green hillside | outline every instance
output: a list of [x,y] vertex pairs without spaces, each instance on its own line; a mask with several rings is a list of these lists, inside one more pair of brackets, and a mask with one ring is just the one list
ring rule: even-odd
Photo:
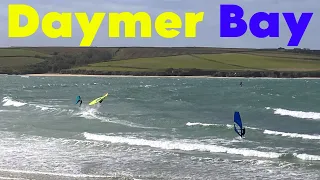
[[18,74],[31,73],[80,73],[85,73],[89,71],[96,74],[102,73],[117,72],[118,74],[122,72],[150,72],[166,72],[176,68],[182,71],[198,70],[205,71],[281,71],[294,71],[298,72],[307,71],[320,71],[320,51],[300,49],[289,50],[281,49],[258,49],[224,48],[192,47],[129,47],[125,48],[121,47],[102,47],[96,48],[74,47],[17,47],[13,48],[0,48],[0,73]]

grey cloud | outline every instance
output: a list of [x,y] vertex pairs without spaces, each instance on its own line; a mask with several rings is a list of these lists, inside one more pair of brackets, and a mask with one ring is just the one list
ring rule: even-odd
[[[41,17],[46,13],[52,11],[56,11],[61,12],[66,11],[75,12],[84,11],[88,13],[90,17],[95,12],[120,12],[127,11],[132,12],[145,11],[149,13],[154,21],[157,15],[166,11],[173,11],[180,15],[182,19],[185,12],[198,12],[205,11],[204,22],[199,23],[197,29],[197,38],[193,39],[187,39],[183,37],[184,33],[183,30],[177,38],[171,39],[160,38],[153,29],[153,38],[149,39],[138,38],[134,39],[127,39],[123,38],[115,39],[108,38],[108,23],[106,17],[92,45],[93,46],[201,46],[224,47],[249,47],[263,48],[286,47],[290,37],[290,32],[282,16],[281,16],[280,34],[280,38],[273,38],[259,39],[250,34],[249,29],[243,37],[237,38],[220,38],[220,4],[236,4],[241,6],[245,10],[245,15],[244,19],[248,20],[256,12],[262,11],[269,12],[295,12],[298,18],[301,12],[313,12],[314,14],[308,27],[300,43],[299,47],[303,47],[315,49],[320,49],[320,36],[317,34],[320,23],[319,2],[315,0],[219,0],[215,1],[211,0],[136,0],[98,0],[90,1],[78,0],[68,1],[58,0],[52,1],[30,0],[2,0],[0,8],[0,23],[5,25],[0,27],[0,46],[78,46],[82,37],[82,32],[75,18],[73,18],[73,38],[69,39],[50,39],[43,35],[41,28],[31,37],[20,39],[11,39],[7,38],[7,4],[18,3],[31,5],[36,9]],[[139,28],[137,28],[137,35],[140,34]],[[123,25],[121,28],[123,36]]]

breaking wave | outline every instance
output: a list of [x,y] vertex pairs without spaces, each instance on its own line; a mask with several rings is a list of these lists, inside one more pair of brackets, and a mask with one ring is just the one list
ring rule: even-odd
[[262,133],[267,134],[274,135],[278,135],[286,137],[295,138],[309,139],[316,140],[320,140],[320,135],[316,134],[315,135],[301,134],[295,133],[281,132],[268,130],[264,130],[264,132]]
[[[36,110],[52,112],[58,113],[69,112],[69,113],[74,111],[73,110],[64,108],[59,108],[59,105],[55,106],[50,105],[40,104],[32,103],[22,102],[15,100],[10,97],[4,97],[2,103],[3,101],[3,106],[8,107],[10,106],[17,107],[27,106],[35,108]],[[5,111],[14,111],[12,110],[2,110]]]
[[[298,138],[314,140],[320,140],[320,135],[318,134],[312,134],[314,135],[306,134],[292,133],[286,132],[274,131],[266,129],[265,130],[257,128],[251,127],[246,127],[246,128],[255,130],[259,130],[263,131],[264,134],[272,135],[276,135],[284,137],[294,138]],[[233,126],[229,124],[211,124],[195,122],[196,123],[194,123],[189,122],[185,124],[188,126],[202,126],[209,127],[207,126],[221,127],[225,127],[232,130]]]
[[20,107],[26,105],[27,103],[16,101],[14,99],[13,101],[11,97],[4,97],[2,103],[3,101],[3,106],[9,106]]
[[[194,122],[189,122],[185,124],[187,125],[185,126],[208,126],[221,127],[225,127],[229,129],[233,129],[234,126],[230,124],[210,124],[206,123]],[[246,128],[255,130],[259,130],[259,128],[251,127],[247,127],[246,125]]]
[[101,121],[102,122],[108,122],[112,123],[119,124],[126,126],[138,128],[151,129],[162,129],[160,128],[152,127],[148,127],[138,124],[123,120],[113,119],[103,116],[99,111],[99,106],[95,107],[83,106],[80,110],[79,112],[73,114],[76,116],[82,117],[86,119],[97,119]]
[[298,111],[286,110],[288,109],[274,108],[266,107],[266,109],[272,109],[274,110],[274,114],[280,115],[283,116],[289,116],[297,118],[306,119],[320,120],[320,113],[316,112],[310,112]]
[[[210,152],[215,153],[225,153],[229,154],[240,155],[250,157],[273,158],[281,158],[288,155],[288,153],[267,152],[254,150],[250,149],[240,148],[234,148],[215,145],[211,144],[197,143],[188,142],[184,140],[163,140],[165,139],[157,140],[153,140],[141,139],[133,137],[110,136],[104,135],[95,134],[84,132],[83,135],[87,140],[104,141],[112,143],[121,143],[131,145],[142,146],[146,146],[163,149],[170,150],[196,151]],[[320,160],[320,156],[313,155],[303,154],[292,153],[293,156],[302,160]]]

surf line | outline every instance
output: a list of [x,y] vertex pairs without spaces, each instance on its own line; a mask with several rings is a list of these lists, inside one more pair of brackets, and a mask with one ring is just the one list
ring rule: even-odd
[[[38,29],[40,22],[39,14],[33,7],[25,4],[8,4],[8,38],[24,38],[33,35]],[[120,22],[124,22],[125,26],[125,38],[136,38],[136,22],[139,21],[141,26],[141,38],[152,38],[152,21],[150,15],[146,12],[138,12],[134,14],[127,12],[118,13],[112,12],[108,14],[108,18],[109,38],[120,38]],[[42,18],[41,25],[43,33],[50,38],[72,38],[72,12],[66,12],[61,13],[55,12],[49,12]],[[80,46],[91,46],[92,43],[105,17],[106,13],[104,12],[95,12],[90,21],[87,14],[88,13],[78,12],[74,13],[74,14],[83,32],[83,37],[80,43]],[[163,12],[155,18],[154,27],[159,36],[166,38],[176,38],[181,32],[177,30],[182,28],[182,21],[179,15],[173,12]],[[193,12],[187,12],[185,15],[185,38],[195,38],[197,25],[199,22],[203,21],[204,16],[204,12],[195,13]],[[20,16],[23,15],[29,20],[26,26],[20,27]],[[60,27],[56,28],[52,26],[54,22],[60,22]]]

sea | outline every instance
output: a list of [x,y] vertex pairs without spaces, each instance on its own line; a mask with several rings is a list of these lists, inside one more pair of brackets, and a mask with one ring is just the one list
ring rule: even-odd
[[[320,79],[272,79],[250,78],[222,78],[162,77],[60,77],[0,75],[0,179],[98,179],[185,180],[228,180],[232,179],[311,180],[320,179]],[[246,133],[244,138],[240,138],[233,129],[233,117],[236,110],[240,113]],[[89,106],[90,101],[109,92],[108,97],[100,104]],[[78,95],[82,97],[83,103],[81,107],[75,102]],[[238,85],[243,81],[243,86]]]

